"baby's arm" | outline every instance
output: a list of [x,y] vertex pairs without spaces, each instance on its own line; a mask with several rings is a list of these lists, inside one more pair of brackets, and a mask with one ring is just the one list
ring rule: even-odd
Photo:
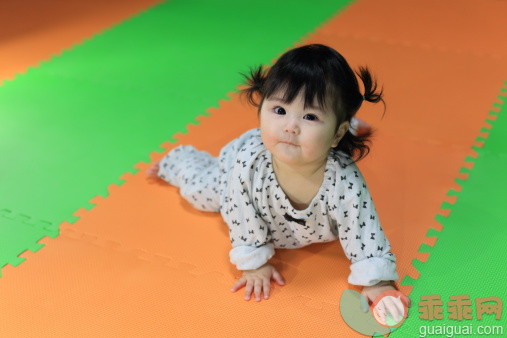
[[332,216],[336,218],[339,239],[345,254],[352,263],[350,267],[351,272],[348,278],[349,283],[357,285],[370,286],[375,285],[382,281],[395,281],[399,279],[396,269],[396,257],[390,251],[390,244],[384,233],[379,221],[377,213],[367,186],[358,168],[354,164],[348,166],[346,174],[341,174],[338,178],[339,182],[332,200],[337,201],[337,208],[333,208]]
[[[336,188],[336,195],[334,199],[339,201],[338,206],[334,211],[337,223],[339,239],[347,257],[352,262],[350,274],[348,278],[349,283],[363,286],[363,294],[369,301],[373,302],[386,291],[393,290],[398,291],[391,283],[399,279],[396,269],[396,257],[390,251],[390,244],[381,227],[376,210],[365,182],[358,168],[354,166],[348,168],[347,174],[340,176],[340,188]],[[403,310],[400,304],[396,304],[390,301],[382,302],[385,312],[389,312],[396,318],[403,314]],[[409,299],[400,293],[400,297],[405,299],[405,303],[410,303]]]
[[225,190],[221,192],[220,212],[229,229],[230,240],[232,245],[229,255],[231,263],[235,264],[237,269],[242,271],[242,276],[234,285],[230,291],[235,292],[245,286],[245,299],[249,300],[253,290],[258,301],[262,290],[265,298],[270,294],[270,279],[274,278],[279,284],[283,284],[283,278],[273,266],[267,263],[273,257],[275,252],[268,224],[263,219],[255,202],[254,191],[258,194],[262,184],[264,172],[258,169],[263,167],[258,163],[264,158],[261,154],[265,149],[260,140],[260,133],[258,129],[252,129],[229,143],[221,150],[219,158],[221,178],[221,185]]
[[268,226],[256,208],[252,192],[255,179],[252,172],[242,171],[243,166],[241,163],[233,169],[229,179],[225,198],[222,200],[221,213],[229,228],[229,232],[232,248],[229,253],[231,263],[235,264],[238,270],[243,270],[243,275],[230,290],[234,292],[245,286],[245,299],[249,300],[253,289],[257,300],[261,299],[260,295],[262,290],[265,298],[269,297],[271,277],[279,284],[284,285],[283,278],[280,274],[272,265],[268,264],[269,259],[273,257],[275,253],[274,246]]

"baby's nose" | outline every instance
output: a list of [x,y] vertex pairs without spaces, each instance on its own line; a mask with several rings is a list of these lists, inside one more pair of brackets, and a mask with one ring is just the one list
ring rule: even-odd
[[297,123],[297,122],[291,119],[291,120],[286,123],[284,130],[285,132],[290,133],[298,134],[300,130],[299,131],[299,127]]

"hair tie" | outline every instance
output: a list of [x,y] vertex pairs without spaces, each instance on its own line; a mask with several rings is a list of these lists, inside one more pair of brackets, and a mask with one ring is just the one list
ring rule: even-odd
[[358,118],[352,117],[350,121],[349,128],[349,132],[355,136],[358,136],[358,132],[357,134],[358,128],[359,123],[357,119]]
[[365,95],[362,95],[363,102],[365,99],[366,101],[366,99]]

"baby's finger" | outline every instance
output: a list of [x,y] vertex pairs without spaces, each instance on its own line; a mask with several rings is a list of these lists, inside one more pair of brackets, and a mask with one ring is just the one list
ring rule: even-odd
[[245,295],[245,300],[249,300],[253,289],[254,284],[252,280],[248,280],[246,284]]
[[262,279],[255,279],[254,290],[256,300],[259,301],[261,300],[261,297],[260,297],[262,289]]
[[[393,301],[392,299],[388,299],[387,301],[386,299],[386,314],[389,313],[391,317],[396,323],[400,322],[403,314],[403,305],[398,301]],[[400,307],[401,304],[401,309]]]
[[284,285],[285,283],[284,279],[280,273],[276,270],[273,270],[273,279],[280,285]]
[[[404,300],[401,300],[400,298],[400,300],[395,303],[395,304],[397,307],[398,311],[400,315],[400,319],[401,321],[401,317],[405,316],[406,317],[408,313],[408,306],[410,305],[407,299],[407,303],[404,303]],[[405,304],[407,304],[407,307],[405,307]]]
[[396,316],[397,317],[393,317],[396,321],[400,321],[402,317],[406,315],[405,311],[406,297],[400,293],[400,296],[396,298],[391,297],[389,298],[390,302],[390,304],[386,304],[395,311],[395,313],[391,312],[391,314]]
[[264,279],[263,282],[263,287],[264,299],[268,299],[269,298],[270,288],[270,280],[268,279]]
[[246,284],[246,280],[243,278],[241,278],[235,283],[231,289],[231,292],[235,292],[240,289]]

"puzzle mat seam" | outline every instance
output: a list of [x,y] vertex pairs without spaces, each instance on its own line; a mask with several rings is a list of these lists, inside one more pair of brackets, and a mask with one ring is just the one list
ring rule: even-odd
[[[47,232],[47,234],[35,241],[32,246],[24,248],[17,256],[19,258],[26,258],[22,255],[28,251],[35,253],[44,247],[43,242],[44,238],[48,237],[55,238],[60,235],[62,225],[67,224],[75,224],[84,213],[89,212],[95,207],[100,200],[108,197],[113,189],[118,188],[125,183],[128,176],[139,171],[139,166],[146,162],[139,162],[131,168],[131,170],[120,175],[117,183],[110,183],[104,188],[105,192],[96,194],[87,201],[83,203],[87,207],[79,207],[68,219],[58,223],[52,221],[40,219],[31,216],[25,213],[9,208],[0,209],[0,221],[2,218],[14,222],[18,222]],[[163,148],[156,150],[151,153],[150,158],[159,155],[167,150],[167,140]],[[7,265],[14,266],[19,266],[19,263],[12,265],[13,260],[0,268],[1,276],[5,275],[3,270]],[[200,115],[187,125],[187,129],[193,123],[198,123],[198,117],[202,117],[206,115]],[[179,134],[186,134],[188,130],[184,130]]]
[[[131,169],[121,174],[116,182],[112,182],[105,187],[103,192],[99,192],[92,197],[80,207],[66,220],[64,220],[57,225],[56,222],[45,220],[35,220],[35,218],[25,213],[15,212],[9,208],[0,209],[0,215],[11,220],[15,219],[25,224],[37,226],[44,230],[48,231],[48,236],[54,238],[59,236],[60,228],[64,223],[68,223],[73,224],[77,222],[82,214],[91,211],[96,205],[100,198],[107,198],[110,194],[111,190],[121,186],[125,183],[128,176],[136,173],[149,163],[141,161],[131,167]],[[185,128],[180,131],[175,133],[149,154],[149,158],[153,161],[160,159],[163,153],[167,152],[178,140],[177,135],[183,135],[188,133],[191,126],[200,124],[201,118],[207,117],[216,110],[220,108],[222,102],[230,100],[235,93],[239,92],[241,85],[239,85],[232,91],[227,93],[212,104],[201,114],[197,115],[194,119],[189,122]],[[118,26],[133,20],[147,12],[154,10],[159,6],[163,5],[164,1],[140,11],[136,14],[129,17],[100,31],[82,39],[68,47],[62,49],[45,60],[41,60],[37,65],[28,67],[24,72],[19,72],[11,79],[6,79],[0,82],[0,87],[6,81],[15,81],[17,77],[27,74],[30,70],[41,66],[46,63],[50,62],[55,58],[61,57],[66,53],[87,42],[114,29]],[[298,45],[304,44],[317,30],[342,12],[357,0],[348,0],[337,12],[333,12],[312,30],[310,30],[296,40],[293,44]],[[272,59],[272,64],[282,54],[293,47],[289,46]],[[27,251],[34,252],[28,248],[19,253],[16,257],[23,258],[22,254]],[[46,236],[37,240],[31,248],[35,248]],[[40,245],[36,251],[40,250],[44,245]],[[0,272],[2,272],[3,267],[0,267]],[[60,74],[56,76],[66,77]],[[75,81],[81,81],[72,77]],[[7,265],[15,266],[9,263]]]
[[473,169],[474,164],[479,160],[480,150],[484,145],[487,140],[489,133],[494,127],[494,123],[500,111],[501,105],[507,97],[507,82],[504,82],[497,96],[497,101],[493,103],[486,119],[480,129],[474,143],[471,147],[469,155],[465,157],[463,165],[459,170],[458,176],[453,184],[454,186],[449,189],[440,208],[440,212],[435,217],[435,224],[439,229],[430,226],[427,232],[425,241],[419,246],[418,253],[424,253],[426,258],[422,261],[416,258],[412,260],[412,265],[417,273],[417,278],[408,274],[404,276],[401,281],[401,285],[413,286],[420,275],[420,269],[427,260],[434,246],[437,245],[438,239],[445,225],[446,220],[452,212],[452,207],[454,206],[462,191],[462,185],[468,178]]
[[49,56],[38,61],[34,64],[30,66],[26,67],[25,71],[19,71],[13,74],[8,78],[0,79],[0,89],[4,84],[15,81],[17,78],[26,74],[32,70],[52,61],[54,59],[62,56],[66,53],[83,44],[89,41],[94,39],[98,36],[105,34],[105,33],[114,29],[118,26],[122,25],[125,23],[133,20],[137,17],[151,10],[155,7],[159,6],[167,0],[162,0],[162,1],[146,8],[138,11],[134,14],[129,16],[114,23],[107,25],[103,28],[97,32],[89,34],[88,36],[85,36],[70,44],[66,47],[61,48],[60,50],[55,52]]
[[[131,167],[130,171],[127,171],[120,175],[116,183],[111,183],[104,187],[102,192],[96,194],[81,204],[85,207],[80,207],[65,220],[58,222],[38,218],[14,209],[5,207],[0,210],[0,221],[2,218],[14,222],[20,223],[46,232],[46,234],[39,238],[29,247],[25,246],[15,257],[27,259],[22,255],[27,252],[35,253],[44,247],[42,240],[47,237],[55,238],[60,235],[61,226],[64,224],[75,224],[79,219],[83,213],[91,211],[96,206],[97,202],[101,199],[107,198],[110,194],[112,190],[118,188],[126,182],[126,178],[133,173],[137,173],[139,169],[135,167],[144,162],[138,162],[138,164]],[[0,267],[0,279],[4,274],[3,269],[9,265],[15,267],[20,265],[19,259],[12,257],[11,261]],[[152,156],[158,152],[161,153],[167,150],[167,148],[161,148],[151,152]],[[187,127],[198,122],[196,117],[195,121],[190,121]],[[186,134],[187,130],[183,130],[180,134]]]
[[[152,251],[129,247],[121,244],[117,242],[74,229],[71,224],[63,224],[59,238],[64,238],[78,241],[83,244],[113,251],[136,260],[145,262],[149,264],[154,264],[169,269],[184,271],[192,276],[196,278],[210,278],[215,282],[224,286],[224,295],[230,295],[228,291],[235,279],[227,272],[218,271],[200,270],[197,266],[192,263],[176,259],[169,255],[165,255],[154,253]],[[336,309],[339,303],[328,302],[321,300],[316,300],[303,294],[293,295],[288,297],[297,304],[313,309],[313,311],[323,311],[326,309]],[[37,242],[40,246],[50,245],[53,240],[59,239],[46,236]],[[24,259],[30,260],[32,255],[37,253],[27,250],[19,256]],[[16,269],[13,265],[5,267],[4,274],[9,274],[9,269]],[[283,288],[274,285],[273,292],[283,292]],[[274,258],[275,264],[281,264],[290,265],[284,261]],[[242,298],[242,293],[238,293],[232,297]]]
[[[25,75],[30,71],[52,61],[54,59],[62,56],[66,53],[83,44],[101,35],[103,35],[121,25],[133,20],[149,11],[155,10],[159,6],[163,5],[166,1],[162,1],[158,3],[142,10],[119,22],[114,23],[98,32],[91,35],[80,40],[52,55],[46,59],[42,60],[36,65],[30,66],[23,72],[18,72],[13,79],[6,79],[0,82],[0,86],[6,81],[10,82],[15,81],[18,76]],[[18,218],[26,224],[34,225],[35,222],[43,225],[43,229],[52,231],[57,228],[54,222],[46,220],[36,221],[32,221],[32,216],[22,212],[14,212],[9,208],[0,209],[0,215],[10,219]],[[301,36],[294,44],[299,45],[304,44],[305,40],[309,39],[320,26],[324,25],[329,21],[333,20],[334,16],[342,12],[357,0],[348,0],[337,13],[333,13],[326,19],[324,19],[320,25]],[[201,114],[196,116],[195,120],[189,121],[188,126],[193,124],[197,126],[200,122],[200,117],[205,117],[209,116],[209,110],[215,108],[220,108],[220,101],[227,101],[231,99],[233,94],[239,91],[240,85],[236,89],[231,92],[227,93],[216,102],[212,104]],[[93,197],[88,200],[88,210],[90,210],[96,205],[92,202],[96,195],[105,198],[109,195],[109,187],[113,185],[117,186],[122,185],[125,181],[122,177],[126,174],[131,173],[135,174],[138,171],[137,164],[132,166],[131,170],[119,175],[120,179],[116,182],[111,182],[105,189],[106,193],[98,193]],[[167,151],[166,142],[174,143],[178,140],[170,136],[168,140],[163,142],[162,145],[152,151],[151,155]],[[272,60],[273,63],[281,54],[293,47],[289,46]],[[189,131],[184,129],[172,135],[183,134],[187,134]],[[59,74],[58,77],[67,77],[77,81],[81,80]],[[74,223],[76,219],[69,222]],[[141,164],[146,162],[137,162]]]
[[[476,143],[470,147],[474,152],[474,156],[466,156],[464,160],[466,165],[458,170],[465,178],[455,178],[455,185],[456,189],[450,189],[447,193],[446,197],[441,206],[441,213],[436,215],[434,221],[442,230],[437,231],[435,228],[429,228],[425,237],[435,239],[434,245],[429,245],[425,243],[421,244],[418,252],[423,252],[427,254],[427,258],[432,253],[432,249],[436,246],[443,229],[445,229],[447,221],[458,199],[463,193],[463,189],[466,185],[469,175],[473,173],[473,168],[476,162],[481,160],[482,149],[488,141],[489,134],[495,126],[495,123],[500,113],[504,112],[505,104],[507,101],[507,82],[503,82],[497,95],[497,100],[493,102],[488,113],[480,129],[479,134],[476,138]],[[414,286],[420,276],[419,271],[428,260],[421,261],[417,259],[413,259],[412,264],[414,268],[418,273],[418,278],[413,278],[407,275],[403,281],[410,285]],[[416,308],[412,307],[413,312],[412,316],[418,316]],[[415,299],[412,299],[413,303],[414,304]]]
[[25,213],[17,211],[13,211],[13,209],[8,208],[0,209],[0,217],[13,221],[23,223],[23,224],[35,227],[51,233],[58,231],[58,226],[53,222],[47,220],[39,219],[32,217]]

